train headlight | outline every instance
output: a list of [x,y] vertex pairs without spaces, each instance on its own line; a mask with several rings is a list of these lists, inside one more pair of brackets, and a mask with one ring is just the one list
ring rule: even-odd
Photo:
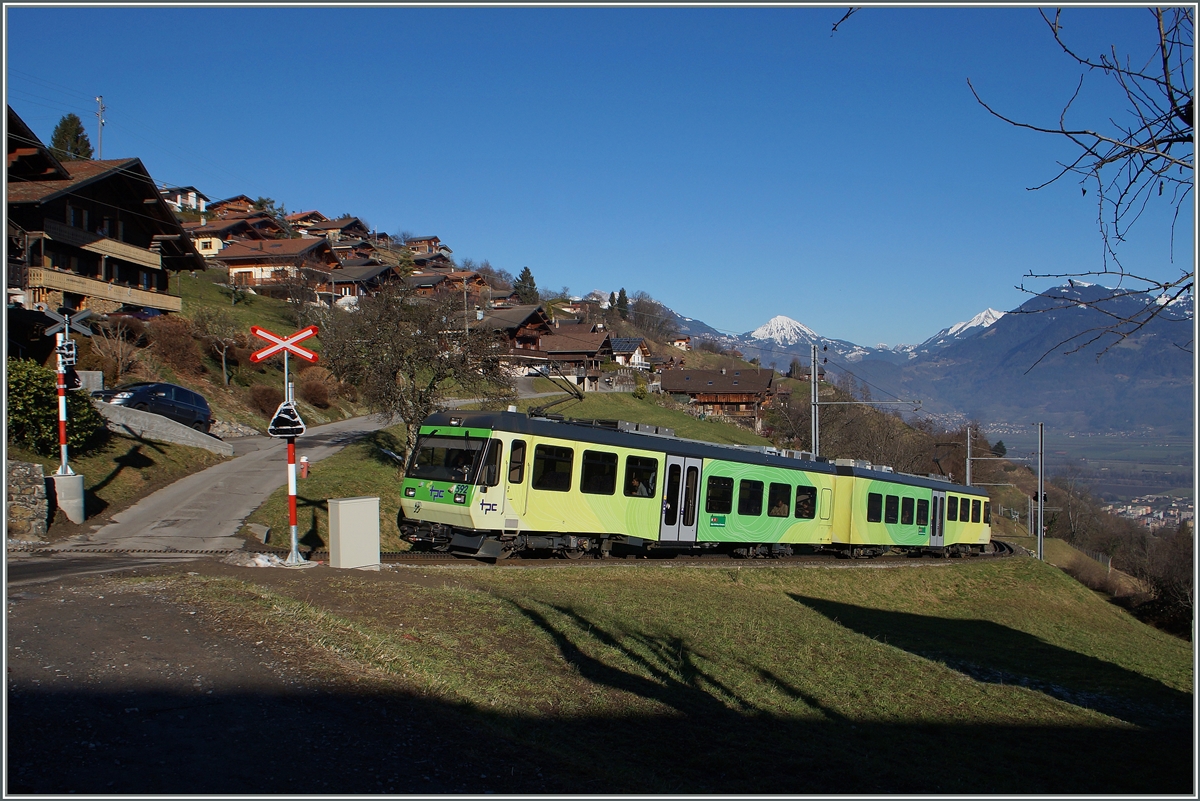
[[466,504],[466,497],[465,493],[456,493],[453,497],[454,503],[461,504]]
[[413,487],[407,487],[404,491],[404,496],[410,498],[415,497],[416,493],[416,489]]

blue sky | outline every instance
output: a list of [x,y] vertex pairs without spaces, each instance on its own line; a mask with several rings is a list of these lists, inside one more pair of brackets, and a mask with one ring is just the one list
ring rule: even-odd
[[[1080,76],[1033,8],[867,8],[830,33],[843,8],[22,8],[6,7],[6,100],[44,140],[66,111],[81,116],[96,147],[95,95],[107,104],[104,157],[139,156],[160,183],[196,186],[214,199],[239,194],[274,197],[289,209],[360,216],[381,231],[437,235],[460,256],[516,272],[529,265],[540,287],[645,291],[677,311],[734,334],[750,330],[781,313],[824,335],[865,345],[915,343],[988,307],[1011,309],[1027,297],[1015,289],[1025,273],[1081,271],[1100,264],[1095,202],[1071,179],[1033,193],[1073,151],[1056,138],[1014,129],[988,115],[969,94],[967,78],[993,106],[1019,119],[1053,125]],[[1148,56],[1152,19],[1144,8],[1067,9],[1065,35],[1085,53],[1117,48]],[[1151,207],[1124,248],[1128,265],[1173,275],[1166,204]],[[1102,78],[1090,78],[1070,120],[1106,119],[1124,108]],[[1174,234],[1176,259],[1193,257],[1190,213]]]

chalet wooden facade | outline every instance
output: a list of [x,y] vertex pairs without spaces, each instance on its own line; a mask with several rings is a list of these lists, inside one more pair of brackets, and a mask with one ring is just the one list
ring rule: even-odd
[[8,297],[29,307],[42,302],[53,308],[90,309],[100,314],[115,311],[180,311],[182,300],[169,292],[169,272],[181,270],[202,270],[206,266],[140,159],[59,162],[10,107],[8,113],[7,223],[8,243]]
[[776,394],[775,371],[767,369],[736,369],[725,368],[717,370],[672,369],[662,371],[660,376],[661,390],[665,393],[687,397],[695,412],[754,422],[756,432],[761,428],[761,412],[770,406]]
[[231,282],[241,286],[253,287],[270,295],[272,288],[285,288],[300,285],[307,287],[314,293],[328,292],[331,274],[342,266],[326,239],[302,239],[292,239],[233,242],[223,249],[216,260],[228,268]]
[[240,194],[232,197],[210,202],[207,209],[214,217],[222,218],[231,214],[243,214],[254,211],[254,200],[243,194]]

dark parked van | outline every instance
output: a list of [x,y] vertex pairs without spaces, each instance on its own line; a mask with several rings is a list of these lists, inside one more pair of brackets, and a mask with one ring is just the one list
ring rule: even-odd
[[116,405],[120,405],[161,415],[207,434],[212,421],[212,414],[209,406],[202,396],[185,388],[168,383],[150,382],[130,383],[113,389],[93,392],[91,396]]

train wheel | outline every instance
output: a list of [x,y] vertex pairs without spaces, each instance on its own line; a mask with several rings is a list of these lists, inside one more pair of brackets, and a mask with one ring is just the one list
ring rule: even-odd
[[566,559],[577,560],[583,557],[586,553],[586,551],[580,550],[565,550],[561,552]]

